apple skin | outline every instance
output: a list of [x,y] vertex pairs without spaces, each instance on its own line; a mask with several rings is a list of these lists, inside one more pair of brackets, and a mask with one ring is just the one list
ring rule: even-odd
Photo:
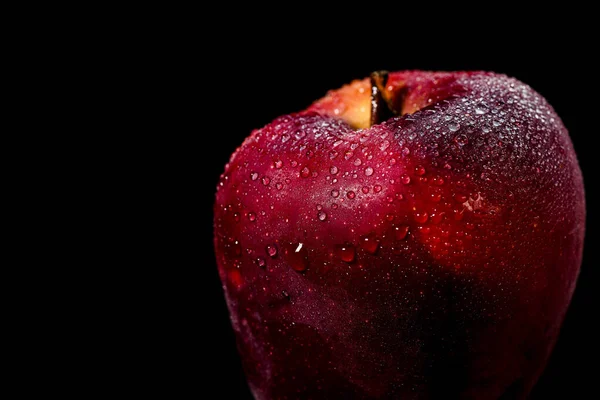
[[[388,85],[395,107],[404,114],[367,129],[353,130],[344,115],[369,81],[359,81],[333,92],[303,112],[281,117],[250,135],[232,156],[218,185],[214,213],[214,241],[218,267],[248,382],[256,399],[525,399],[542,371],[558,335],[579,271],[583,248],[585,208],[582,176],[568,133],[551,106],[529,86],[507,76],[482,72],[441,73],[405,71],[390,73]],[[355,90],[356,98],[345,96]]]

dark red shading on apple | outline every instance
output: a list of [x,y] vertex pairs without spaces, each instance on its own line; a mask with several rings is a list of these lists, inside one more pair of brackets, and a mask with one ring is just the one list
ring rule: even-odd
[[281,117],[250,135],[232,157],[221,178],[216,195],[214,227],[217,263],[248,381],[256,399],[455,399],[524,399],[541,373],[556,339],[578,275],[583,245],[585,210],[582,177],[569,136],[559,117],[542,97],[525,84],[502,75],[479,72],[435,73],[414,71],[375,75],[333,91],[303,112]]

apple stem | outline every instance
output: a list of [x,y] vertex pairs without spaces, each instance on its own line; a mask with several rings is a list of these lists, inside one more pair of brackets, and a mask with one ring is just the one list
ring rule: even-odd
[[371,113],[370,126],[372,126],[395,116],[396,114],[386,98],[384,96],[387,92],[386,86],[389,74],[387,71],[377,71],[372,73],[370,77],[371,85]]

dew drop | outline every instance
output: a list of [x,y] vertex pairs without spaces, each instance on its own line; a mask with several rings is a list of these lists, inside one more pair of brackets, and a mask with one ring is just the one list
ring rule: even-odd
[[351,244],[346,244],[344,245],[337,245],[336,248],[336,252],[338,257],[343,261],[349,263],[353,262],[355,258],[355,247]]
[[247,215],[247,216],[249,220],[249,221],[254,222],[256,219],[256,214],[253,212],[249,212]]
[[277,248],[278,247],[274,244],[270,245],[267,245],[266,248],[266,253],[272,258],[276,257],[278,252]]
[[330,166],[330,173],[334,175],[338,173],[338,168],[336,166],[332,166],[331,168]]
[[360,158],[356,158],[354,162],[355,167],[356,166],[360,166],[362,163],[361,159]]
[[280,160],[278,160],[274,162],[274,165],[276,169],[278,169],[282,168],[283,164],[284,163]]
[[428,219],[428,214],[425,212],[416,212],[414,216],[415,221],[419,223],[425,223]]
[[287,142],[290,138],[290,135],[286,134],[283,134],[282,137],[282,143],[283,143]]
[[233,214],[233,217],[236,222],[237,222],[241,219],[240,218],[239,212],[238,214],[237,212]]
[[366,251],[371,254],[375,254],[377,251],[379,247],[379,242],[376,237],[374,233],[370,233],[362,236],[361,235],[359,245],[360,243],[360,247]]
[[374,189],[374,193],[378,193],[382,190],[382,186],[380,185],[375,185],[373,191]]
[[266,264],[266,262],[264,258],[260,257],[257,257],[255,261],[257,265],[261,268],[265,268]]
[[291,166],[294,167],[296,167],[298,164],[298,162],[294,160],[294,161],[291,162]]
[[279,191],[280,190],[283,188],[283,184],[279,182],[277,184],[276,182],[276,187]]
[[394,228],[394,233],[396,240],[403,240],[406,238],[409,231],[409,227],[406,225],[402,225]]
[[467,144],[468,142],[468,138],[466,135],[462,134],[460,134],[454,139],[456,143],[460,146],[463,146]]
[[326,212],[322,211],[319,211],[318,214],[318,218],[320,221],[324,221],[327,219],[327,215]]
[[366,186],[364,186],[362,187],[362,191],[364,194],[368,194],[369,190],[370,189]]
[[347,197],[350,199],[354,199],[355,197],[355,193],[353,191],[349,191],[348,193],[347,191]]
[[346,160],[350,159],[353,155],[353,152],[349,150],[344,153],[344,159]]
[[435,213],[432,213],[431,216],[431,221],[433,224],[437,224],[441,222],[443,220],[445,213],[446,212],[439,212]]
[[432,183],[437,186],[442,186],[444,183],[444,179],[440,177],[435,177],[432,179]]
[[410,184],[411,180],[409,176],[407,175],[402,175],[401,180],[401,182],[405,185],[406,185]]
[[441,201],[441,194],[437,193],[433,193],[432,195],[431,193],[431,200],[436,203]]
[[331,191],[331,196],[335,198],[337,198],[339,195],[339,191],[334,189],[334,190]]
[[392,214],[388,214],[387,213],[386,218],[389,221],[393,221],[394,217],[394,215]]
[[302,272],[306,270],[309,266],[308,255],[308,251],[306,247],[303,243],[291,243],[290,245],[284,246],[284,252],[286,260],[293,269],[298,272]]
[[374,171],[372,167],[367,167],[365,170],[365,174],[366,176],[370,176],[373,175]]
[[251,175],[251,179],[254,181],[258,179],[258,175],[259,176],[257,172],[253,172]]
[[430,227],[427,227],[419,226],[418,229],[421,234],[428,235],[430,232]]
[[304,167],[301,171],[300,173],[301,177],[306,178],[310,176],[310,169],[309,171],[308,167]]
[[425,168],[421,165],[417,165],[419,166],[415,167],[415,174],[418,176],[423,176],[426,172]]
[[410,154],[410,149],[409,149],[406,147],[402,149],[402,155],[406,156]]
[[381,144],[379,148],[380,148],[381,151],[385,151],[390,145],[390,142],[388,140],[384,140]]
[[270,178],[265,176],[265,177],[262,178],[262,184],[266,186],[269,185],[270,181]]
[[487,107],[483,104],[478,104],[475,108],[475,113],[478,115],[482,115],[488,112],[488,111]]
[[460,128],[460,124],[456,123],[452,123],[448,124],[449,131],[455,132],[459,130]]

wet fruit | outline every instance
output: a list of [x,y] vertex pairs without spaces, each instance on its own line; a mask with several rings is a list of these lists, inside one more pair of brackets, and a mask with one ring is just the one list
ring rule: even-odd
[[559,117],[541,96],[525,84],[502,75],[478,72],[435,73],[415,71],[377,74],[329,93],[302,112],[283,116],[251,134],[232,157],[220,179],[215,202],[214,237],[218,267],[250,387],[257,399],[301,398],[406,399],[524,399],[544,367],[557,336],[578,275],[583,245],[585,210],[581,172],[567,132]]

